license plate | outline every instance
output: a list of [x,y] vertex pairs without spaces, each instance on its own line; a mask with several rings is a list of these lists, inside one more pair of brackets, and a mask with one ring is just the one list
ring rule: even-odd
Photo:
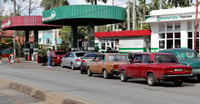
[[174,69],[174,71],[183,71],[183,69]]

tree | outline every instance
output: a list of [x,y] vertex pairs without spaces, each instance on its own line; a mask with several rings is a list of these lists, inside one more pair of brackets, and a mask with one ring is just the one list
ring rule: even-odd
[[179,7],[187,7],[191,5],[192,1],[193,0],[168,0],[168,3],[172,5],[172,6]]
[[69,4],[68,0],[42,0],[41,4],[42,8],[43,6],[45,10],[46,10],[57,7],[65,5],[69,5]]
[[108,0],[86,0],[87,3],[91,3],[93,5],[97,5],[97,2],[100,1],[104,3],[107,3]]

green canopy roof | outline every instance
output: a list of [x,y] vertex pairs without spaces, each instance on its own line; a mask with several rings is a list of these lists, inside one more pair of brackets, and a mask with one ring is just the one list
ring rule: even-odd
[[95,25],[102,25],[116,23],[124,22],[126,19],[126,9],[121,7],[114,6],[96,5],[71,5],[69,6],[63,6],[51,9],[43,12],[43,17],[42,19],[43,23],[49,24],[60,25],[89,25],[87,24],[92,23]]

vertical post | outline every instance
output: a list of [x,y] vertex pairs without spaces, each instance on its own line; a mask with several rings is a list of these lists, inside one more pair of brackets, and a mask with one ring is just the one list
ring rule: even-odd
[[159,9],[162,9],[162,0],[159,0]]
[[25,45],[24,50],[25,60],[28,60],[28,55],[30,58],[29,54],[30,50],[28,45],[29,39],[29,30],[25,30],[25,44],[24,42]]
[[127,7],[127,30],[130,30],[130,9],[129,0],[128,0]]
[[14,52],[14,56],[16,56],[16,31],[14,29],[13,34],[13,43],[14,51],[13,49]]
[[[112,24],[112,31],[115,31],[115,24]],[[112,6],[114,6],[114,0],[112,0]]]
[[73,28],[71,29],[72,31],[72,35],[71,40],[72,38],[71,43],[71,51],[77,51],[77,27],[78,26],[74,25],[70,28]]
[[34,61],[36,61],[38,54],[38,30],[34,30],[34,42],[33,55]]
[[136,2],[137,1],[133,0],[133,8],[132,21],[132,30],[136,30],[136,9],[135,11]]
[[88,39],[88,51],[91,52],[95,51],[94,44],[95,37],[94,36],[94,23],[89,23],[88,26],[88,30],[89,34]]
[[194,43],[194,50],[196,50],[196,40],[197,34],[198,20],[198,0],[196,0],[196,12],[195,25],[195,30]]

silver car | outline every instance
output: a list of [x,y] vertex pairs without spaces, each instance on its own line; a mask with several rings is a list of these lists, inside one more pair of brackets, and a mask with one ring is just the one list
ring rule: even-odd
[[61,67],[68,66],[66,67],[71,67],[72,70],[76,69],[74,68],[79,68],[81,64],[81,57],[83,57],[85,53],[88,53],[84,51],[78,51],[76,52],[70,52],[67,56],[63,56],[61,60]]

